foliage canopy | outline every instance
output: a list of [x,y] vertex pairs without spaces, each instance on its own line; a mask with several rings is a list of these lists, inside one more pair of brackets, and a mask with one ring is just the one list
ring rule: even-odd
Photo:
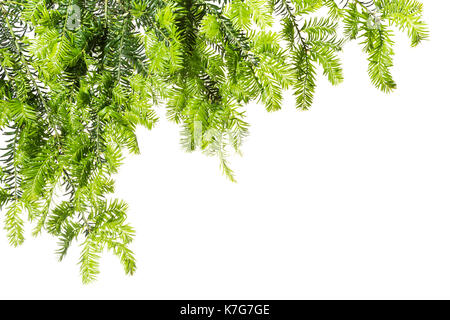
[[112,174],[116,173],[126,152],[139,153],[135,131],[138,125],[151,129],[158,120],[154,110],[155,105],[165,105],[168,119],[182,126],[182,143],[188,151],[199,149],[218,157],[225,174],[234,179],[226,160],[229,150],[238,151],[248,131],[243,108],[251,101],[261,102],[269,112],[281,109],[283,92],[292,87],[298,110],[311,108],[319,70],[334,86],[343,81],[343,75],[338,55],[346,41],[357,40],[368,59],[368,74],[376,88],[389,93],[397,87],[390,71],[393,61],[393,26],[406,32],[413,47],[428,37],[427,27],[422,20],[422,4],[414,0],[379,0],[373,1],[343,0],[15,0],[0,0],[0,128],[5,140],[0,157],[0,208],[4,214],[5,227],[10,244],[16,247],[24,242],[24,218],[33,223],[35,236],[44,231],[58,238],[57,256],[63,259],[72,243],[80,241],[82,246],[79,263],[83,282],[87,283],[97,278],[99,254],[106,248],[118,256],[127,274],[133,274],[137,268],[130,246],[135,231],[126,222],[127,204],[110,196],[114,189]]

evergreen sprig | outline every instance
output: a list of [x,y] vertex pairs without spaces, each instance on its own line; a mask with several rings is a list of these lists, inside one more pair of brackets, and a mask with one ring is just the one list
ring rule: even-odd
[[[153,109],[157,105],[166,105],[168,118],[182,127],[182,144],[188,152],[198,149],[219,159],[224,173],[233,181],[234,176],[226,157],[233,150],[238,152],[248,132],[244,106],[251,101],[261,102],[269,112],[281,109],[284,91],[292,87],[298,109],[307,110],[312,106],[319,71],[335,86],[344,80],[339,55],[346,41],[358,40],[368,58],[368,74],[374,85],[386,93],[397,87],[390,71],[393,63],[393,27],[406,32],[413,47],[428,38],[428,30],[422,19],[423,5],[415,0],[368,1],[348,0],[194,0],[0,0],[0,128],[4,138],[0,158],[0,209],[4,216],[6,233],[11,245],[18,246],[24,242],[24,225],[27,218],[34,226],[33,236],[45,231],[58,239],[57,256],[62,260],[73,243],[81,243],[80,270],[84,284],[93,281],[99,273],[99,257],[104,250],[109,250],[118,257],[128,275],[136,272],[136,262],[130,246],[135,232],[126,222],[127,204],[110,196],[115,191],[112,175],[118,171],[126,153],[140,153],[135,128],[140,125],[150,129],[159,121]],[[281,22],[281,30],[272,27],[277,20]]]

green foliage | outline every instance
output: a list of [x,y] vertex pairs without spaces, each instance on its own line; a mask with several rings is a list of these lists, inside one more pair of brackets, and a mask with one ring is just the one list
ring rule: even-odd
[[[83,282],[91,282],[99,274],[99,257],[106,249],[118,257],[126,273],[132,275],[136,270],[136,262],[130,247],[135,232],[126,222],[127,204],[110,196],[115,191],[112,175],[118,171],[126,153],[139,153],[136,126],[152,129],[158,120],[154,110],[155,105],[165,105],[168,119],[182,127],[182,143],[187,151],[200,150],[219,159],[223,172],[234,182],[233,170],[228,165],[227,156],[231,151],[238,152],[248,132],[244,106],[251,101],[261,102],[270,113],[281,109],[285,90],[292,88],[298,110],[308,110],[312,105],[320,71],[334,86],[344,81],[339,55],[346,41],[358,40],[368,58],[368,74],[374,85],[386,93],[397,87],[390,72],[393,62],[393,26],[406,32],[414,47],[428,37],[427,27],[422,20],[422,4],[412,0],[378,1],[290,0],[131,0],[1,0],[0,6],[0,128],[4,137],[0,158],[0,208],[4,216],[6,233],[11,245],[17,246],[24,242],[24,219],[33,222],[35,236],[44,231],[58,238],[57,256],[62,260],[73,243],[81,243],[82,249],[79,264]],[[279,20],[282,29],[273,28]]]

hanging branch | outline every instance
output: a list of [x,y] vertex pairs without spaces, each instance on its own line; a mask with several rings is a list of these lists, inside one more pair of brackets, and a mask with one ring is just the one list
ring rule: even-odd
[[[154,111],[156,105],[166,106],[168,119],[179,124],[182,129],[182,142],[188,151],[198,150],[217,157],[224,175],[236,181],[226,157],[231,152],[238,152],[248,132],[248,124],[245,120],[245,105],[252,101],[261,102],[269,112],[283,108],[283,91],[293,88],[297,109],[308,110],[313,104],[318,69],[335,86],[344,80],[339,56],[345,41],[358,39],[368,57],[368,73],[374,85],[386,93],[396,88],[391,71],[394,42],[392,38],[394,26],[407,33],[413,47],[428,38],[428,30],[422,19],[422,4],[414,0],[272,0],[264,1],[242,0],[211,1],[201,0],[82,0],[1,0],[0,5],[0,127],[5,142],[0,149],[0,213],[5,216],[6,235],[13,246],[24,242],[25,214],[34,226],[34,235],[46,232],[57,238],[59,259],[63,259],[74,243],[82,246],[79,263],[82,282],[89,283],[99,275],[99,258],[104,250],[109,250],[118,257],[127,274],[134,274],[137,265],[130,245],[134,237],[134,229],[126,223],[127,204],[110,196],[114,193],[113,175],[118,171],[126,152],[140,153],[136,132],[137,125],[151,130],[158,120]],[[276,19],[281,20],[282,30],[274,31],[269,28]],[[337,31],[343,25],[346,38],[341,38]],[[329,12],[319,17],[322,7]]]

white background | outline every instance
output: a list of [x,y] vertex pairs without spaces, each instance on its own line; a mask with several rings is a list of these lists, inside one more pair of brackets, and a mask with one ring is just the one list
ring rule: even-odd
[[343,55],[345,83],[334,88],[321,76],[313,110],[306,112],[296,112],[292,97],[287,96],[282,112],[268,114],[261,105],[248,105],[248,120],[251,124],[251,134],[244,147],[244,156],[231,159],[238,178],[238,184],[230,183],[221,173],[216,159],[199,154],[186,154],[179,147],[179,128],[163,119],[152,132],[139,131],[142,155],[128,158],[118,177],[117,195],[130,203],[129,220],[138,232],[133,247],[138,260],[138,273],[133,277],[125,276],[117,259],[106,253],[101,262],[101,273],[97,282],[88,286],[81,285],[77,263],[79,250],[76,246],[62,263],[55,261],[56,240],[43,236],[34,240],[28,233],[27,242],[19,249],[9,248],[4,230],[0,232],[0,298],[23,298],[238,299],[287,299],[450,298],[450,132],[448,24],[449,1],[425,1],[425,19],[431,28],[431,40],[412,50],[405,35],[397,36],[394,76],[400,88],[388,96],[373,88],[366,73],[367,63],[356,43],[347,45]]

